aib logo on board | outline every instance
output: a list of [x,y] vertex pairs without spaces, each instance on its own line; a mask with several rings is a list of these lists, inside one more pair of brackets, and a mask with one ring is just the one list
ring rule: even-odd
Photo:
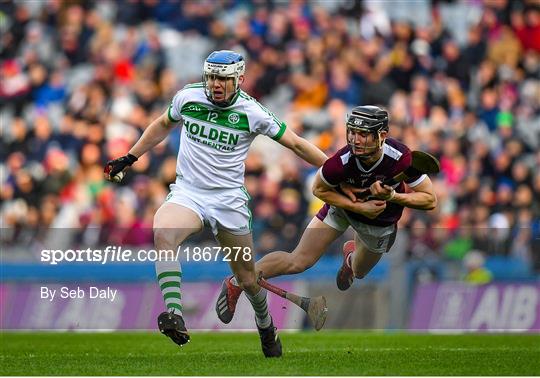
[[232,124],[237,124],[239,122],[240,118],[238,114],[236,113],[230,113],[228,117],[228,121]]

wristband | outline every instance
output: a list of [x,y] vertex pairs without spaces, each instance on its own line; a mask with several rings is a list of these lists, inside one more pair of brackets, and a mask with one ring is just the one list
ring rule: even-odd
[[129,153],[126,156],[130,164],[131,165],[139,159],[135,156]]

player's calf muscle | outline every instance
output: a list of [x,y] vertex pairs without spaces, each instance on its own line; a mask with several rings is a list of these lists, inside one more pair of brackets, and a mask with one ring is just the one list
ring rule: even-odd
[[[381,258],[383,254],[372,252],[366,249],[361,248],[359,252],[357,251],[355,256],[353,256],[352,267],[353,273],[356,278],[361,279],[365,277],[373,268],[377,264]],[[360,243],[357,238],[356,242]]]
[[271,278],[277,276],[288,274],[297,274],[302,272],[313,266],[316,261],[314,261],[307,259],[297,252],[295,250],[291,253],[280,251],[274,252],[267,255],[257,263],[256,268],[257,272],[263,272],[263,278]]
[[290,261],[289,262],[290,253],[279,251],[277,252],[273,252],[265,256],[260,260],[256,264],[256,271],[258,275],[261,271],[264,278],[270,278],[284,274],[288,274],[287,271]]
[[295,251],[294,250],[290,257],[289,274],[296,274],[301,273],[310,268],[315,264],[316,260],[310,258],[303,255]]

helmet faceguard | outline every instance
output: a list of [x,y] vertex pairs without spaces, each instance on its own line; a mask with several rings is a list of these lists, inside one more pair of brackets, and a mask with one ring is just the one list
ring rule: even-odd
[[[384,141],[381,133],[389,131],[388,122],[388,114],[386,110],[376,106],[358,106],[353,109],[351,113],[347,117],[346,125],[347,129],[346,138],[350,149],[353,154],[360,159],[368,159],[379,152],[383,145]],[[364,144],[357,143],[355,133],[368,133],[373,135],[373,143],[368,146],[368,138],[365,138]]]
[[[210,101],[216,105],[224,107],[230,105],[240,89],[240,76],[244,74],[245,70],[245,61],[241,54],[226,50],[212,52],[204,62],[203,75],[202,79],[206,96]],[[220,95],[223,99],[217,100],[214,91],[214,80],[224,80],[223,91]],[[231,93],[228,93],[227,84],[226,80],[232,77],[234,81],[233,85],[234,89]]]

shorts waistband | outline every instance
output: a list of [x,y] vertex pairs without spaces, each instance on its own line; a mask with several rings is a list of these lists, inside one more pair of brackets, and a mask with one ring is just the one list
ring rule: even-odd
[[198,186],[181,178],[177,175],[175,182],[176,185],[182,186],[194,191],[205,193],[219,193],[228,191],[232,190],[236,190],[244,188],[244,186],[225,188],[221,187],[213,188],[206,188]]

